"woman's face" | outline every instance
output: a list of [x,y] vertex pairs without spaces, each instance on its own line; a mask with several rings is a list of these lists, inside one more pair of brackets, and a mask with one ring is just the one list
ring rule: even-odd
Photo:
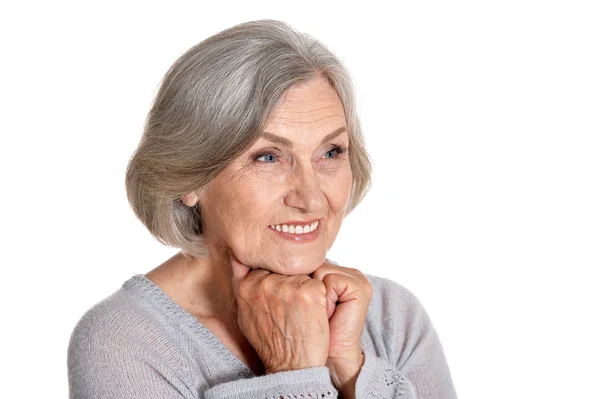
[[204,221],[204,231],[209,248],[220,251],[231,249],[236,257],[246,265],[265,269],[282,274],[310,274],[324,262],[326,253],[336,238],[344,216],[352,185],[352,176],[348,152],[349,138],[346,129],[344,109],[335,91],[324,78],[316,78],[308,82],[291,88],[267,121],[267,126],[263,135],[252,147],[234,161],[212,181],[199,199]]

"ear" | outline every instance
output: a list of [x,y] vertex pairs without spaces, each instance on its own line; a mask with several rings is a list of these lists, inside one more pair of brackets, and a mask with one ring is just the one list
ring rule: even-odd
[[198,202],[199,196],[193,191],[181,197],[182,202],[186,205],[190,207],[194,206]]

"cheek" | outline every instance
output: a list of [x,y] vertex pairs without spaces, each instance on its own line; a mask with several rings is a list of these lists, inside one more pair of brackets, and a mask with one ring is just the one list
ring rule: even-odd
[[352,187],[352,173],[349,167],[348,169],[341,170],[341,171],[327,181],[325,186],[326,188],[326,194],[333,212],[337,213],[345,211],[346,205],[349,199]]
[[268,182],[254,174],[245,174],[242,176],[237,176],[230,179],[233,189],[227,191],[226,195],[222,192],[221,197],[217,199],[220,203],[221,215],[228,231],[235,236],[236,241],[245,236],[244,241],[248,243],[255,240],[260,237],[256,233],[256,229],[266,228],[268,223],[272,221],[270,216],[280,193],[278,191],[279,186],[272,178]]
[[233,235],[239,235],[239,228],[245,224],[244,215],[247,215],[248,202],[252,200],[249,196],[243,194],[248,192],[243,179],[237,178],[234,174],[223,173],[213,181],[205,196],[201,201],[201,205],[204,210],[204,215],[205,228],[207,235],[212,235],[216,239],[223,240],[227,240]]

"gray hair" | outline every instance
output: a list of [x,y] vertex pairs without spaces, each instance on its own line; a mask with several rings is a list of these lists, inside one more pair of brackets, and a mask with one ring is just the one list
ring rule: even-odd
[[244,152],[258,140],[268,117],[284,93],[291,87],[323,75],[336,91],[344,107],[349,140],[349,155],[353,178],[352,190],[346,211],[346,216],[357,206],[371,186],[371,167],[355,106],[354,91],[350,77],[340,60],[321,43],[307,35],[296,31],[285,23],[273,20],[258,20],[237,25],[210,37],[191,48],[174,63],[164,77],[147,118],[142,138],[128,165],[126,173],[126,189],[129,202],[136,215],[155,237],[164,244],[178,248],[188,256],[205,257],[208,253],[203,241],[203,229],[201,211],[198,205],[189,208],[180,198],[191,191],[199,192],[233,160]]

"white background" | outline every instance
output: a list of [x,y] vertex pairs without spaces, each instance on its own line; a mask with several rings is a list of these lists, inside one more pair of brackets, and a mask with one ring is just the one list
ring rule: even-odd
[[68,393],[66,355],[70,333],[83,312],[119,288],[133,273],[145,273],[176,252],[153,239],[129,209],[124,190],[124,171],[141,135],[144,119],[161,77],[176,58],[197,42],[237,23],[264,18],[281,19],[321,40],[345,62],[354,77],[367,146],[374,164],[373,187],[365,200],[347,219],[329,256],[337,262],[397,281],[416,294],[427,309],[442,340],[459,398],[599,398],[600,294],[596,272],[600,264],[600,22],[597,1],[513,1],[457,1],[403,2],[393,7],[370,1],[360,6],[322,1],[257,3],[199,2],[22,2],[0,8],[1,72],[0,78],[2,213],[1,225],[2,397],[65,398]]

